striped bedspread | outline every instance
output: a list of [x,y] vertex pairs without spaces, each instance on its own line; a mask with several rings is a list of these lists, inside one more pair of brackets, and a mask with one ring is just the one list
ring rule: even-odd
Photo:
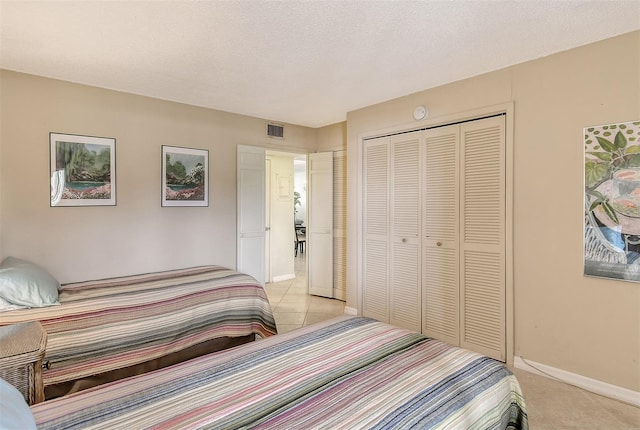
[[38,427],[44,429],[100,428],[104,429],[127,428],[184,429],[197,428],[234,429],[243,428],[278,429],[392,429],[413,428],[468,429],[524,429],[528,428],[524,402],[517,380],[503,364],[483,356],[430,339],[418,334],[361,317],[340,317],[335,319],[196,359],[167,368],[32,406]]
[[175,352],[211,339],[227,336],[236,337],[254,334],[266,337],[276,333],[275,321],[264,289],[254,278],[220,266],[204,266],[194,268],[63,285],[59,291],[60,306],[9,311],[0,314],[0,326],[29,320],[40,320],[48,335],[45,359],[51,367],[43,371],[44,386],[77,379],[137,364]]

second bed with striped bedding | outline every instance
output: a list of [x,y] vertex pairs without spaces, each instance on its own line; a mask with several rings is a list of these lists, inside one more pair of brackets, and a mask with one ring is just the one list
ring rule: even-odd
[[0,325],[36,320],[41,322],[48,335],[45,360],[50,366],[42,372],[45,387],[131,366],[171,354],[213,339],[254,335],[266,337],[277,333],[275,321],[264,289],[256,280],[248,275],[218,266],[202,266],[190,268],[63,285],[59,291],[60,306],[13,310],[0,314]]
[[340,317],[322,323],[189,361],[164,369],[102,386],[33,406],[32,410],[39,428],[48,429],[99,428],[103,429],[128,428],[186,429],[191,428],[337,429],[390,428],[505,429],[527,429],[527,417],[518,381],[503,364],[492,359],[431,339],[419,334],[361,317]]

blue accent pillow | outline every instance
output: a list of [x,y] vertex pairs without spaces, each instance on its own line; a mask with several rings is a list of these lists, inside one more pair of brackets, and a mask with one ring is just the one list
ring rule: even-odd
[[22,394],[15,387],[4,380],[0,378],[0,428],[4,430],[29,430],[36,429],[36,425],[34,417]]
[[14,305],[25,307],[42,307],[54,305],[59,305],[58,298],[58,291],[60,284],[55,278],[44,269],[39,266],[24,260],[12,257],[7,257],[0,265],[0,298]]

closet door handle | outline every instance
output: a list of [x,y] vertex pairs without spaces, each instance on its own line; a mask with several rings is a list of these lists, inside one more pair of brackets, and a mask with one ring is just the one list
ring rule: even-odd
[[439,247],[442,246],[442,242],[439,241],[435,244]]
[[407,239],[406,238],[402,238],[402,243],[406,243],[407,241]]

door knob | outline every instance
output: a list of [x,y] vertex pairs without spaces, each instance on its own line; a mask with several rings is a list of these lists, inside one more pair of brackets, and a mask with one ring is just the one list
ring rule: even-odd
[[407,242],[407,239],[406,238],[402,238],[402,242],[405,243]]
[[435,244],[439,247],[442,246],[442,242],[439,241]]

